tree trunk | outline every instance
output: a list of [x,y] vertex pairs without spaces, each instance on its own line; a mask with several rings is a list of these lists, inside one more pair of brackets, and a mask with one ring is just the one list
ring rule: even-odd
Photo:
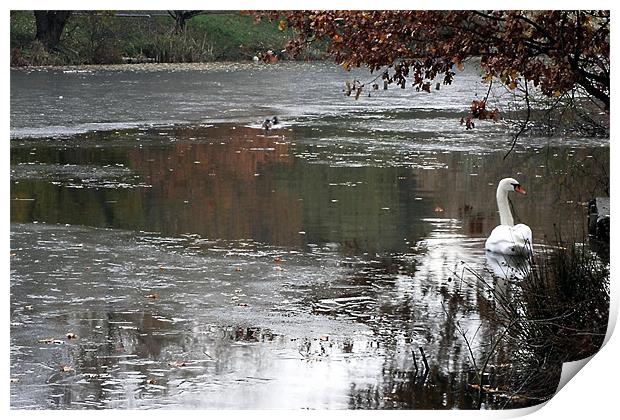
[[198,15],[203,13],[203,11],[193,10],[169,10],[168,14],[175,19],[175,23],[173,31],[177,34],[185,33],[186,24],[188,20]]
[[68,20],[71,15],[71,11],[60,11],[36,10],[34,13],[36,21],[36,34],[35,38],[43,44],[47,50],[54,50],[59,44],[62,33]]
[[182,34],[185,30],[186,24],[186,19],[184,14],[177,14],[175,18],[175,23],[174,32],[178,34]]

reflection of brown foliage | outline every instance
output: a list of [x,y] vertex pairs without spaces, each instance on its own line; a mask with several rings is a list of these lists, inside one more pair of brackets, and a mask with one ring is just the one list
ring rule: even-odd
[[458,212],[459,218],[467,222],[468,230],[468,234],[472,236],[478,236],[484,232],[483,228],[485,219],[481,212],[472,213],[473,207],[470,205],[466,204],[461,207],[459,207]]
[[469,218],[468,227],[468,233],[473,236],[475,235],[479,235],[483,234],[483,229],[484,217],[481,215],[476,215],[476,216]]
[[144,169],[147,182],[153,187],[144,191],[145,202],[149,203],[149,196],[157,195],[163,205],[153,210],[160,219],[162,232],[197,232],[204,236],[232,239],[250,238],[275,244],[296,245],[299,239],[301,212],[296,198],[277,187],[277,177],[260,175],[272,170],[278,165],[289,165],[292,161],[288,154],[288,146],[280,136],[265,136],[262,130],[225,125],[216,127],[180,128],[172,133],[179,141],[162,148],[136,149],[130,153],[131,167]]

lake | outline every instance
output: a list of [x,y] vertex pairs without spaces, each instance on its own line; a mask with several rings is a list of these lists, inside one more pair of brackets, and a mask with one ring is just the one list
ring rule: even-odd
[[[345,80],[375,78],[360,70],[350,73],[328,63],[149,65],[11,70],[11,330],[11,409],[130,408],[340,408],[475,409],[477,392],[472,386],[472,359],[484,358],[501,327],[495,315],[492,293],[478,284],[477,275],[494,287],[518,289],[518,282],[497,280],[483,244],[499,218],[494,192],[501,177],[516,177],[528,193],[511,199],[516,219],[532,227],[535,252],[551,247],[557,237],[579,243],[587,238],[586,202],[595,196],[609,194],[602,180],[609,172],[609,139],[524,136],[505,160],[512,136],[503,122],[481,122],[468,131],[459,122],[472,100],[487,94],[474,65],[456,76],[454,84],[428,93],[397,89],[372,91],[356,100],[341,93]],[[511,348],[501,345],[489,363],[498,369],[512,362]],[[482,407],[505,408],[507,399],[489,397]],[[282,122],[266,132],[260,124],[275,115]],[[542,401],[513,399],[507,407],[536,405]],[[511,97],[497,93],[497,105],[509,109]],[[556,390],[556,382],[548,384],[548,397]]]

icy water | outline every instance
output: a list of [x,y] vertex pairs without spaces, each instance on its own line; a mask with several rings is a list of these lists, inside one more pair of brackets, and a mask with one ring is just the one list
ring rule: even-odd
[[[333,65],[304,63],[272,66],[235,64],[16,70],[11,72],[11,403],[12,409],[147,408],[475,408],[477,393],[470,385],[473,365],[466,343],[454,327],[455,321],[468,333],[474,358],[484,358],[492,337],[498,332],[491,293],[466,280],[476,271],[497,287],[511,287],[493,277],[497,262],[484,252],[484,239],[499,220],[494,196],[498,179],[514,175],[529,193],[512,199],[516,217],[533,228],[535,250],[557,236],[581,241],[585,234],[585,201],[606,191],[594,175],[609,172],[609,149],[606,143],[574,138],[524,138],[513,154],[502,160],[510,138],[501,124],[481,124],[477,130],[466,131],[458,124],[473,96],[486,93],[474,69],[458,75],[454,85],[429,94],[400,89],[376,92],[357,101],[341,94],[342,83],[353,76]],[[283,123],[267,133],[260,128],[261,121],[277,114]],[[500,348],[491,365],[510,365],[510,350]],[[507,399],[485,400],[486,408],[499,408]],[[498,101],[508,108],[509,97]]]

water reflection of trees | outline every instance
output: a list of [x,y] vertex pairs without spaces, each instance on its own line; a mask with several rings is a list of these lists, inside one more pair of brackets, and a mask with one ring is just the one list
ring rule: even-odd
[[[407,248],[407,241],[414,242],[429,230],[419,218],[432,211],[430,203],[416,199],[417,177],[408,168],[352,167],[333,167],[326,163],[309,163],[302,156],[314,146],[301,144],[291,147],[294,132],[284,131],[282,137],[277,130],[267,136],[260,130],[229,125],[213,127],[177,127],[160,131],[137,131],[125,133],[126,138],[118,139],[116,134],[100,135],[99,143],[59,149],[47,144],[37,147],[37,161],[50,163],[52,182],[48,179],[24,179],[12,184],[12,196],[23,200],[12,200],[12,221],[27,222],[33,220],[159,232],[166,235],[196,233],[207,238],[250,239],[269,244],[296,247],[312,244],[336,243],[348,255],[379,252],[401,252]],[[80,184],[80,177],[89,175],[84,167],[101,165],[101,177],[113,176],[104,169],[115,164],[124,165],[131,179],[112,178],[105,188]],[[77,165],[75,174],[55,175],[52,168],[67,163]],[[14,159],[16,163],[25,163],[31,155],[19,149]],[[134,185],[136,174],[140,176],[139,185]]]
[[[102,176],[106,176],[105,166],[118,164],[131,169],[127,178],[111,179],[106,188],[85,185],[81,188],[67,187],[65,178],[49,173],[56,186],[47,179],[21,179],[11,185],[11,196],[27,200],[11,200],[11,219],[22,222],[33,220],[160,232],[164,234],[197,233],[205,237],[231,239],[251,238],[264,243],[297,247],[307,244],[337,243],[346,255],[358,255],[365,252],[404,252],[407,248],[406,241],[413,242],[429,233],[429,226],[420,220],[431,217],[461,220],[461,232],[470,237],[485,237],[497,223],[495,192],[497,181],[504,176],[516,176],[527,188],[529,195],[513,200],[517,218],[532,226],[536,242],[547,236],[553,238],[559,228],[566,237],[583,232],[583,202],[597,194],[605,194],[605,186],[599,182],[608,171],[608,149],[573,149],[553,146],[512,155],[504,162],[501,153],[484,154],[468,153],[432,154],[441,168],[431,170],[400,167],[347,166],[347,148],[326,144],[320,151],[327,156],[339,153],[346,164],[333,165],[328,161],[313,161],[306,158],[315,152],[317,145],[300,142],[293,146],[295,131],[275,131],[267,136],[260,130],[230,125],[219,125],[214,127],[176,127],[162,130],[98,133],[96,141],[84,143],[79,136],[58,146],[54,144],[38,144],[32,157],[29,147],[17,145],[11,150],[13,164],[24,164],[33,160],[51,165],[77,164],[78,172],[86,170],[81,165],[101,167]],[[127,188],[122,183],[136,184],[135,175],[141,176],[139,184],[150,184],[150,188],[135,186]],[[80,176],[92,176],[87,172],[72,174],[78,187]]]
[[[475,326],[478,319],[485,324],[476,342],[481,348],[496,327],[484,314],[479,314],[481,297],[465,285],[449,279],[449,265],[455,261],[432,261],[422,258],[418,264],[412,255],[404,255],[398,258],[391,255],[357,263],[349,262],[350,274],[334,280],[329,289],[316,288],[306,295],[306,299],[314,302],[315,313],[330,316],[349,316],[369,326],[373,332],[373,339],[382,349],[382,367],[376,382],[367,385],[356,383],[351,383],[350,402],[351,408],[387,408],[391,407],[410,408],[475,408],[472,403],[475,399],[467,385],[468,374],[472,369],[464,344],[455,329],[454,320],[459,318]],[[420,346],[428,359],[431,369],[427,376],[423,376]],[[482,350],[478,348],[474,353],[479,357]]]
[[292,158],[288,153],[288,144],[280,139],[258,135],[260,131],[247,128],[226,126],[218,129],[180,129],[174,133],[177,141],[166,147],[137,149],[130,151],[129,156],[131,166],[143,172],[146,180],[153,186],[141,193],[145,213],[144,217],[150,224],[149,228],[166,234],[197,233],[205,237],[230,239],[253,238],[258,241],[278,244],[299,245],[300,213],[298,199],[290,191],[278,187],[269,171],[281,166],[289,165]]
[[466,371],[452,372],[446,374],[433,367],[427,376],[416,375],[414,371],[405,370],[386,361],[382,371],[383,375],[380,382],[360,389],[352,383],[350,392],[351,396],[349,408],[354,409],[415,409],[426,410],[459,408],[464,409],[473,408],[475,400],[468,388],[468,375]]

